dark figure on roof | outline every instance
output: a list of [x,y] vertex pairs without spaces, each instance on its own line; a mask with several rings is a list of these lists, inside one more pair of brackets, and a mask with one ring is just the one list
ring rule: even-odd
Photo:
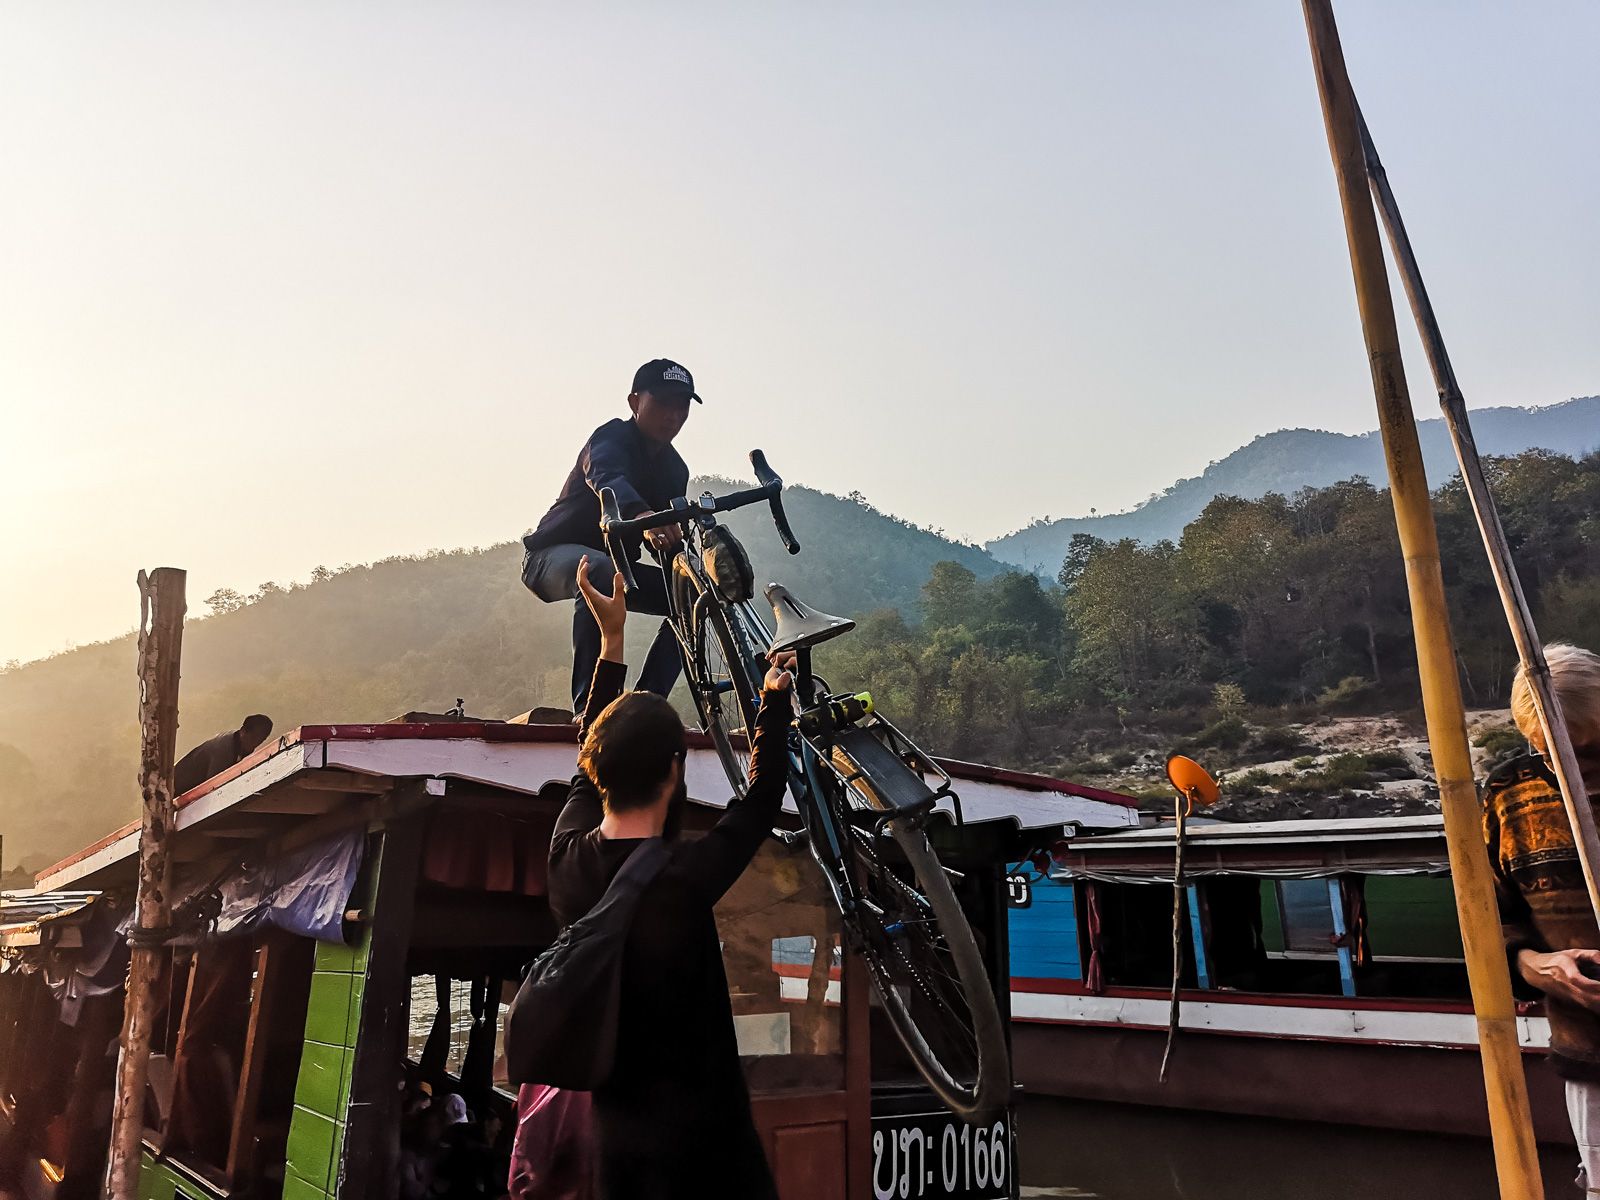
[[273,726],[271,719],[263,714],[253,714],[246,717],[238,728],[221,733],[199,744],[181,758],[174,769],[174,794],[181,795],[246,758],[270,736]]
[[[578,597],[575,580],[578,563],[587,555],[596,589],[609,596],[614,573],[600,531],[600,491],[608,486],[615,492],[623,518],[630,519],[667,508],[672,499],[685,495],[690,471],[671,444],[688,418],[691,402],[699,402],[690,372],[671,360],[657,359],[637,370],[628,399],[631,418],[611,420],[591,433],[557,499],[536,527],[524,535],[523,583],[544,602],[574,602],[571,692],[574,713],[583,713],[600,648],[600,632],[588,607]],[[662,621],[639,674],[639,689],[667,696],[681,671],[681,653],[668,623]],[[636,589],[628,598],[629,610],[660,616],[667,614],[665,576],[656,566],[635,567]],[[680,530],[671,526],[647,532],[646,541],[664,562],[681,542]],[[629,548],[630,558],[638,558],[640,546]]]

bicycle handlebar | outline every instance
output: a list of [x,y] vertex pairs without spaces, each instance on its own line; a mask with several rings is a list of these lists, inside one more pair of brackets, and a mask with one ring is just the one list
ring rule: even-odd
[[652,529],[673,525],[685,526],[697,517],[729,511],[767,500],[778,535],[789,554],[798,554],[800,545],[788,523],[781,499],[783,481],[770,467],[763,452],[755,448],[748,457],[760,486],[719,497],[705,496],[693,504],[683,497],[675,498],[667,509],[629,519],[623,519],[614,491],[610,488],[601,489],[601,533],[608,552],[618,572],[622,574],[625,593],[635,591],[636,583],[623,539]]

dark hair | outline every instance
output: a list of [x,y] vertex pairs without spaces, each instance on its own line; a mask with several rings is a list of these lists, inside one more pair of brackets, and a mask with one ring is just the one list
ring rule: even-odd
[[686,752],[685,730],[674,708],[662,697],[649,692],[633,691],[620,696],[604,709],[588,730],[578,757],[578,766],[598,788],[608,812],[623,812],[648,806],[671,771],[673,762],[682,759]]
[[254,714],[245,717],[240,727],[240,732],[249,735],[258,733],[263,741],[272,732],[273,724],[270,718],[263,714]]

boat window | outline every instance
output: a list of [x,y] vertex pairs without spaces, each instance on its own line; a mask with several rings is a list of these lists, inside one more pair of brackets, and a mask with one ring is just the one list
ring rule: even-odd
[[1370,922],[1369,936],[1375,960],[1393,959],[1426,962],[1457,962],[1464,959],[1452,885],[1449,876],[1369,876],[1365,879],[1365,900]]
[[421,976],[412,976],[408,1012],[408,1059],[416,1065],[417,1075],[435,1089],[455,1090],[465,1081],[476,1096],[491,1086],[512,1092],[500,1048],[510,1003],[515,995],[517,982],[485,975],[474,979]]
[[1277,881],[1282,927],[1282,948],[1288,955],[1337,958],[1337,949],[1334,940],[1334,923],[1328,881],[1323,879]]
[[[1106,984],[1130,987],[1170,987],[1172,974],[1172,919],[1173,891],[1170,885],[1154,885],[1095,883],[1099,893],[1100,937]],[[1182,986],[1195,987],[1197,982],[1188,925],[1185,921],[1183,942],[1184,952]]]
[[1247,876],[1220,876],[1202,880],[1197,889],[1203,901],[1206,935],[1206,953],[1213,985],[1220,988],[1248,991],[1262,990],[1266,985],[1267,956],[1263,940],[1262,880]]
[[809,855],[790,853],[776,842],[768,842],[715,909],[741,1057],[752,1094],[843,1088],[842,977],[838,922],[819,871]]

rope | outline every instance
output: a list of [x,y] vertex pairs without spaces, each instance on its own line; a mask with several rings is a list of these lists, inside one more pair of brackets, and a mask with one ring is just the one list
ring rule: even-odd
[[1182,965],[1182,948],[1184,897],[1183,872],[1187,816],[1192,809],[1192,797],[1180,796],[1175,805],[1176,824],[1172,932],[1173,959],[1167,1036],[1159,1073],[1159,1081],[1163,1083],[1167,1080],[1169,1063],[1178,1033],[1180,1020],[1180,984]]

